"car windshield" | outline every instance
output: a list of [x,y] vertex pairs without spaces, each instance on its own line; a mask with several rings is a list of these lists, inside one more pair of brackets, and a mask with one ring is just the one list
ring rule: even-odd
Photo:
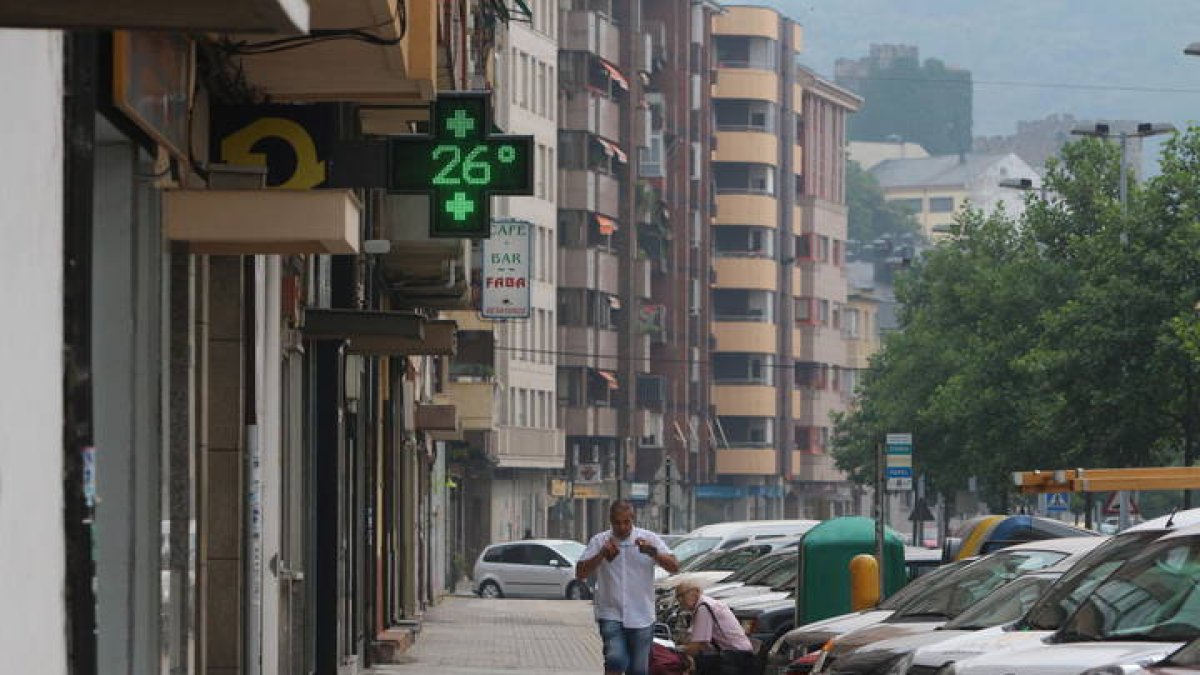
[[701,569],[715,571],[731,571],[739,569],[769,551],[770,547],[766,545],[755,545],[724,552],[711,559],[707,560]]
[[716,537],[695,537],[684,539],[677,543],[672,552],[678,560],[682,563],[710,550],[716,546],[721,540]]
[[745,584],[750,585],[771,585],[770,580],[778,577],[782,570],[789,571],[794,574],[796,565],[796,559],[794,555],[780,555],[770,557],[771,562],[758,570],[744,579]]
[[979,630],[1016,621],[1027,613],[1035,603],[1053,583],[1057,575],[1042,574],[1019,577],[970,607],[943,627],[948,630]]
[[947,577],[917,600],[897,612],[888,621],[903,621],[907,618],[933,616],[949,619],[957,616],[964,610],[1022,573],[1038,570],[1052,565],[1066,556],[1063,552],[1043,550],[1006,550],[985,557]]
[[1057,630],[1066,618],[1072,614],[1097,585],[1105,579],[1124,562],[1161,536],[1162,531],[1156,530],[1122,534],[1099,546],[1070,568],[1050,590],[1037,601],[1027,616],[1017,627],[1023,630]]
[[569,561],[573,563],[578,561],[586,547],[582,543],[571,541],[565,541],[549,544],[550,547]]
[[956,561],[944,565],[922,575],[913,580],[879,604],[878,608],[885,610],[896,610],[908,603],[915,600],[943,579],[969,563],[968,561]]
[[749,563],[724,580],[726,582],[745,582],[751,578],[756,578],[763,570],[776,564],[784,556],[770,555],[765,555]]
[[1193,667],[1200,667],[1200,639],[1196,639],[1170,655],[1163,663],[1155,665],[1164,666]]
[[1160,542],[1131,560],[1095,589],[1060,629],[1058,639],[1063,642],[1088,641],[1156,641],[1179,642],[1200,637],[1200,536],[1183,538],[1172,538]]

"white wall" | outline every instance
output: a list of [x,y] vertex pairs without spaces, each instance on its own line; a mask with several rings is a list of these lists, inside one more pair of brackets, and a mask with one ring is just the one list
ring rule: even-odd
[[61,106],[62,38],[58,32],[0,30],[0,153],[5,159],[0,168],[0,257],[0,314],[11,324],[0,335],[0,449],[0,599],[0,646],[5,672],[66,673],[66,664],[61,460],[62,450],[62,187],[63,159]]

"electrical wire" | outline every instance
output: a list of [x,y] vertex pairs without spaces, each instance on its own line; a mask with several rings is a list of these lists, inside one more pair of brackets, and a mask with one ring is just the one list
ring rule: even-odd
[[389,19],[373,25],[342,29],[315,29],[304,35],[288,37],[252,43],[247,41],[222,43],[222,48],[231,53],[242,55],[251,55],[282,52],[332,40],[353,39],[380,46],[393,46],[399,44],[404,39],[406,31],[406,20],[402,25],[396,38],[386,38],[367,32],[391,24]]
[[864,77],[844,76],[843,81],[883,82],[888,81],[923,83],[944,85],[969,86],[974,85],[1055,89],[1068,89],[1086,91],[1121,91],[1137,93],[1155,93],[1200,94],[1200,89],[1188,88],[1133,85],[1109,85],[1009,80],[995,80],[932,78],[893,76],[868,76]]
[[[511,353],[519,353],[533,355],[549,355],[576,358],[592,358],[613,361],[620,363],[639,362],[670,363],[711,367],[711,362],[697,359],[677,359],[658,357],[648,357],[596,354],[584,352],[573,352],[561,350],[553,350],[522,347],[510,347],[494,346],[493,350]],[[798,362],[789,366],[781,364],[762,364],[762,368],[773,368],[785,370],[794,370],[797,365],[804,365],[806,370],[815,370],[826,366],[835,367],[843,371],[868,371],[872,368],[851,367],[812,362]]]

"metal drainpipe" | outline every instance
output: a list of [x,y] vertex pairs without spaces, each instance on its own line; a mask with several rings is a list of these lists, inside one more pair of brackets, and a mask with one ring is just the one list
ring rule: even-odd
[[243,534],[244,546],[242,558],[243,576],[243,633],[245,644],[242,661],[246,675],[258,675],[261,669],[261,603],[262,511],[261,488],[261,452],[257,414],[257,386],[258,367],[257,310],[258,268],[256,256],[244,256],[243,261],[242,288],[243,304],[242,338],[243,350],[243,414],[244,418],[243,483]]

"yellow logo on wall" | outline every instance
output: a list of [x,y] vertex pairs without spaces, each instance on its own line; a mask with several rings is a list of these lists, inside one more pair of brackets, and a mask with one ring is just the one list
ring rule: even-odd
[[283,189],[302,190],[311,189],[325,182],[327,177],[326,162],[319,159],[317,148],[313,138],[305,128],[295,121],[279,117],[263,117],[224,137],[221,142],[221,156],[227,163],[243,166],[268,166],[266,153],[255,152],[254,147],[267,138],[277,138],[285,142],[293,151],[295,159],[295,169],[291,176],[276,187]]

